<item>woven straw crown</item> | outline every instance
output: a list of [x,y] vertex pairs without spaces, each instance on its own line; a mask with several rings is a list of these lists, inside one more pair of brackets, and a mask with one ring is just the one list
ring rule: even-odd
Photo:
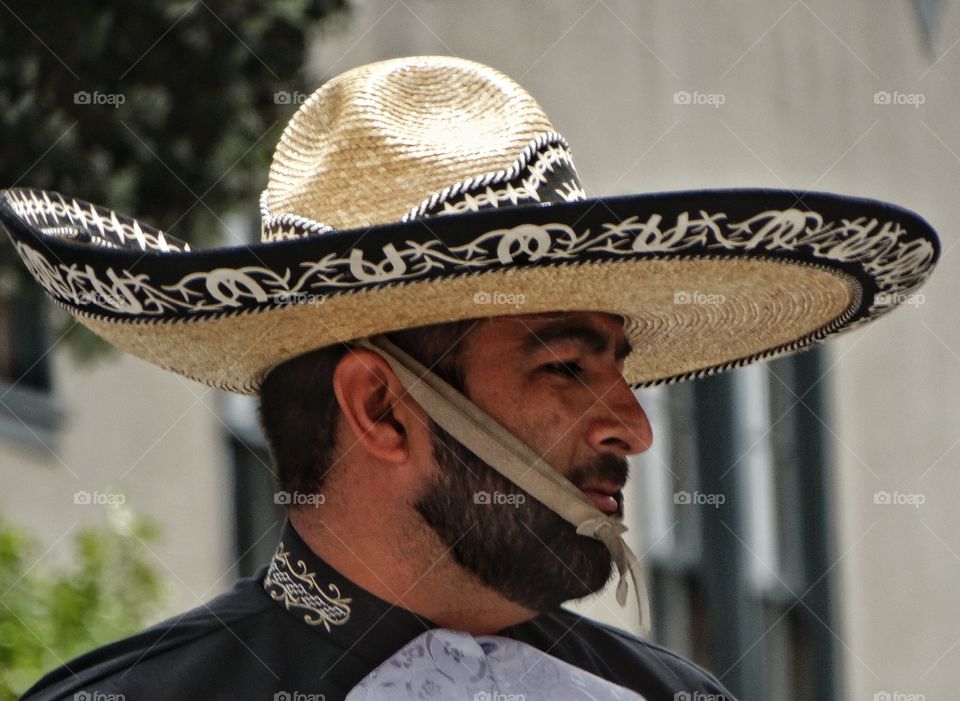
[[286,128],[275,152],[264,200],[264,238],[269,240],[268,221],[286,216],[340,230],[396,222],[426,197],[459,181],[508,168],[531,141],[554,130],[538,103],[517,83],[490,67],[455,57],[420,57],[385,61],[356,68],[328,81],[301,106]]

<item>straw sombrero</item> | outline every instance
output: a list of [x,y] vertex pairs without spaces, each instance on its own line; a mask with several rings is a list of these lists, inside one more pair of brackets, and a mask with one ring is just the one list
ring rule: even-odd
[[940,253],[936,235],[919,216],[889,204],[828,194],[762,190],[692,191],[587,199],[578,179],[569,149],[533,98],[506,76],[486,66],[453,57],[419,57],[386,61],[354,69],[326,83],[295,113],[278,144],[262,201],[262,240],[257,245],[196,251],[149,225],[107,209],[52,192],[14,187],[0,194],[0,214],[25,265],[56,302],[108,342],[161,367],[215,387],[246,394],[255,393],[266,371],[280,362],[316,348],[394,330],[478,317],[570,310],[594,310],[622,314],[634,349],[623,365],[627,381],[635,387],[690,378],[797,350],[885,314],[926,281]]

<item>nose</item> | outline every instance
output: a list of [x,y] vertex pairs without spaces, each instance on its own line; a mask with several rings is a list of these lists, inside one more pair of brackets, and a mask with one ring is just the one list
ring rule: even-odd
[[639,454],[649,449],[653,440],[652,430],[646,414],[637,398],[621,374],[608,391],[600,396],[596,407],[597,411],[588,428],[587,439],[593,449],[600,453],[613,451],[622,457]]

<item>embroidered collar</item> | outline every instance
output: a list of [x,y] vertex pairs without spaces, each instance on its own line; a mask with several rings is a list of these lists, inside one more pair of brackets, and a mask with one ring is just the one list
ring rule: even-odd
[[262,581],[263,588],[272,599],[321,635],[325,635],[344,648],[376,660],[385,659],[408,642],[424,632],[438,627],[435,623],[406,609],[389,603],[375,596],[353,583],[311,551],[288,520],[284,526],[279,544]]

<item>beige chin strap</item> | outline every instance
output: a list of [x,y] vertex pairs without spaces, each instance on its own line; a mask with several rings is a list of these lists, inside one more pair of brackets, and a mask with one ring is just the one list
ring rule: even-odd
[[355,341],[359,345],[378,353],[386,360],[404,387],[435,422],[477,456],[512,482],[576,527],[578,534],[600,540],[608,549],[620,575],[616,592],[618,604],[625,607],[628,584],[626,574],[632,578],[639,611],[642,636],[649,635],[651,618],[648,597],[638,559],[622,538],[627,529],[620,519],[608,516],[594,506],[578,488],[547,463],[528,446],[457,390],[382,335]]

